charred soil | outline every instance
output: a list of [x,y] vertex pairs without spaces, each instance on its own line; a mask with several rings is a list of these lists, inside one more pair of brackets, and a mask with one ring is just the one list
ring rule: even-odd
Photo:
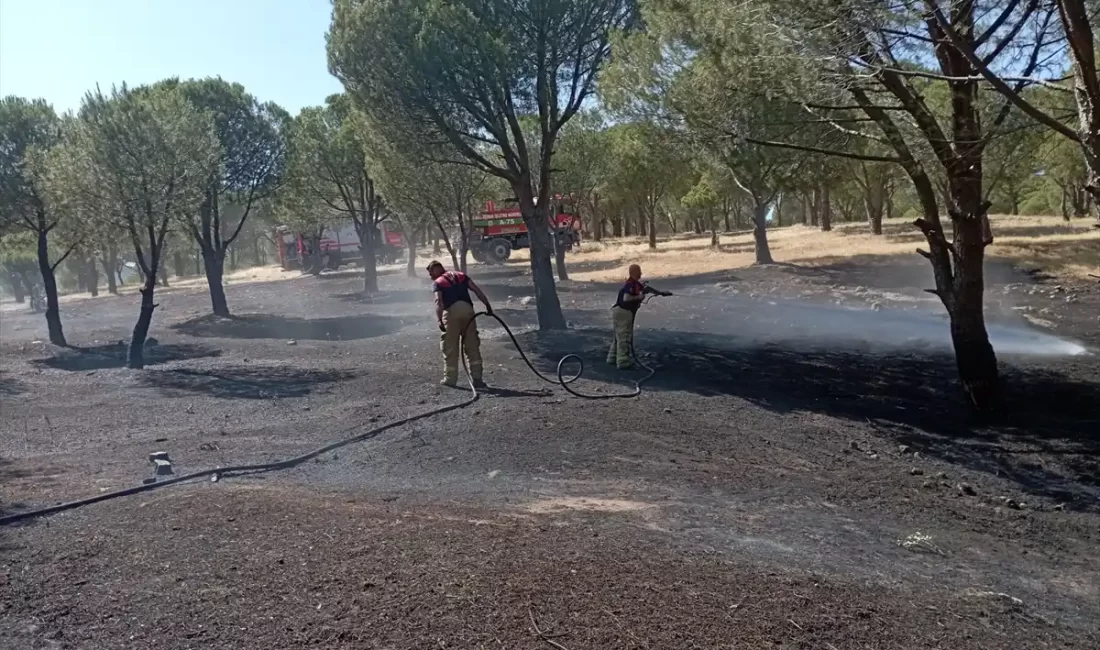
[[[469,408],[404,426],[287,471],[171,487],[0,530],[0,646],[18,648],[224,647],[229,648],[916,648],[1086,648],[1100,643],[1100,374],[1096,357],[1070,353],[1100,346],[1100,284],[1065,285],[1006,268],[991,270],[989,321],[1006,383],[1005,406],[995,419],[975,420],[961,401],[941,315],[922,288],[921,267],[858,261],[830,266],[774,265],[654,283],[679,295],[644,307],[638,316],[637,347],[659,370],[640,400],[581,401],[533,378],[496,325],[481,330],[490,391]],[[4,514],[136,484],[151,474],[148,453],[168,451],[177,472],[280,459],[468,395],[437,384],[442,369],[426,283],[388,273],[378,296],[360,296],[355,275],[233,285],[226,290],[239,318],[207,318],[207,294],[200,288],[165,292],[154,318],[146,370],[126,370],[120,354],[138,307],[134,295],[65,302],[62,315],[73,350],[45,345],[42,317],[6,310],[0,352],[0,511]],[[593,393],[624,390],[622,374],[603,364],[611,286],[563,282],[559,291],[571,330],[550,335],[536,333],[529,278],[519,264],[470,270],[538,365],[550,371],[563,353],[580,352],[588,367],[577,388]]]

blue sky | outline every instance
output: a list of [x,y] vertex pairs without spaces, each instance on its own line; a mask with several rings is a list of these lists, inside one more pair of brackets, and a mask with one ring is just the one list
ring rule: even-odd
[[240,83],[261,101],[275,101],[294,114],[304,106],[320,104],[328,94],[341,91],[339,82],[328,73],[324,37],[330,23],[330,0],[65,0],[0,0],[0,94],[45,98],[60,112],[77,108],[85,92],[97,83],[105,90],[124,81],[133,86],[173,76],[184,78],[216,76]]

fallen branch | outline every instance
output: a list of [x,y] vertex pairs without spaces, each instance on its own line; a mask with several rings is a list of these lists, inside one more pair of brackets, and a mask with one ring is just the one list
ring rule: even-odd
[[568,650],[568,648],[553,640],[551,636],[544,634],[541,630],[538,625],[532,608],[529,607],[529,616],[532,628],[533,631],[538,638],[552,646],[558,650]]

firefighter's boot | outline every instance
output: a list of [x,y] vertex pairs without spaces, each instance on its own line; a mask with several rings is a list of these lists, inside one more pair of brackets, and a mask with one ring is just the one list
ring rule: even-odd
[[613,336],[607,359],[608,364],[614,364],[620,369],[629,369],[633,366],[631,355],[633,332],[634,314],[628,310],[616,306],[611,309],[612,315]]

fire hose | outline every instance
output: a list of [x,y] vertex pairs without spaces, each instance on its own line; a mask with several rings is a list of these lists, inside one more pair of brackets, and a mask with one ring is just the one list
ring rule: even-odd
[[[393,421],[358,434],[340,439],[297,456],[279,461],[239,465],[207,469],[158,481],[100,494],[90,497],[0,517],[0,526],[13,524],[101,502],[142,493],[177,484],[210,477],[216,481],[225,476],[258,473],[288,469],[340,448],[376,437],[386,431],[420,420],[469,407],[480,399],[481,395],[476,387],[463,357],[462,362],[472,394],[468,399],[458,403],[437,408]],[[580,378],[584,370],[583,360],[577,354],[568,354],[558,361],[555,379],[541,373],[530,360],[507,324],[493,312],[477,312],[468,328],[480,317],[487,316],[497,321],[503,328],[528,368],[542,381],[558,385],[571,394],[579,398],[595,400],[638,397],[641,393],[641,385],[655,374],[655,370],[641,362],[635,351],[632,338],[630,350],[634,362],[646,371],[645,375],[633,382],[634,386],[630,392],[592,395],[576,391],[570,385]],[[577,364],[577,373],[567,376],[564,370],[570,362]],[[345,434],[358,429],[360,425],[353,425],[339,432]]]

